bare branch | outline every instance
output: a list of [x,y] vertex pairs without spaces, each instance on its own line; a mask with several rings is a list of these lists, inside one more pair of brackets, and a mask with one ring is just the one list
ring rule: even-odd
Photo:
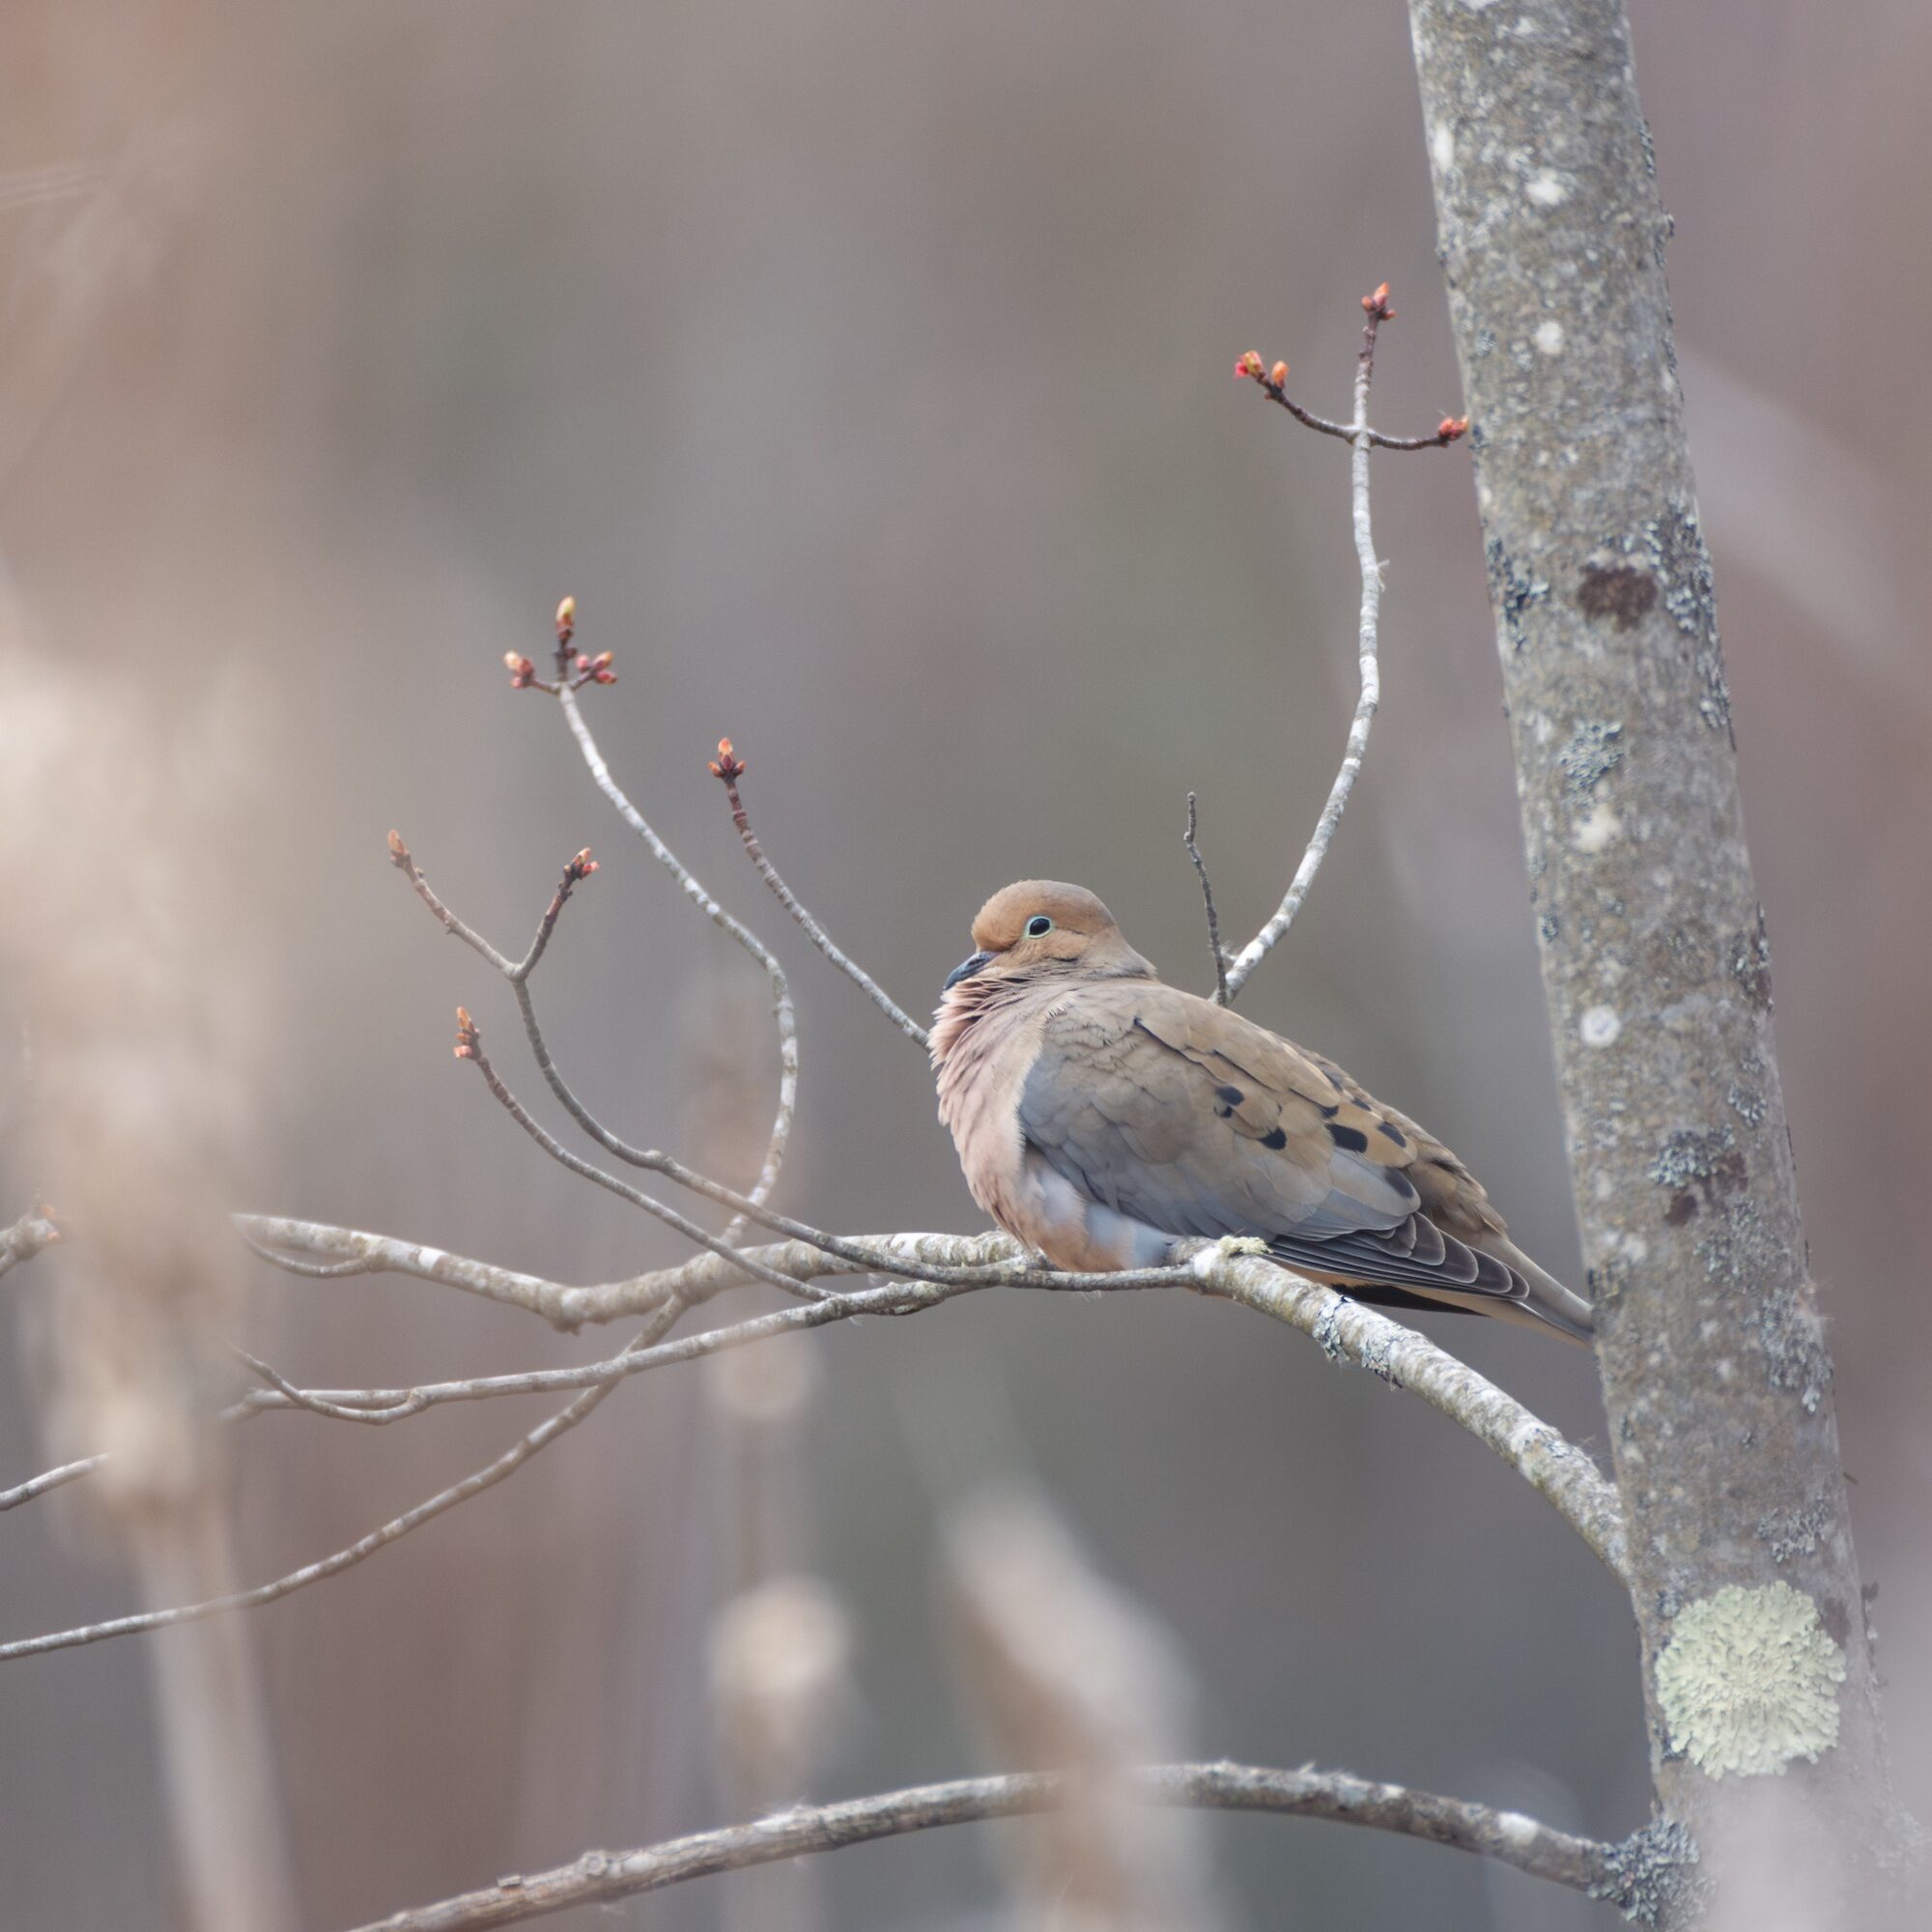
[[[375,1234],[297,1219],[242,1213],[232,1217],[243,1240],[260,1258],[292,1274],[326,1280],[370,1273],[395,1273],[450,1286],[535,1314],[561,1331],[574,1332],[586,1321],[604,1321],[651,1312],[673,1291],[657,1286],[668,1277],[660,1273],[588,1287],[574,1287],[447,1253],[440,1248]],[[734,1268],[729,1280],[739,1282],[751,1278]]]
[[[592,1363],[417,1385],[413,1388],[301,1390],[270,1372],[274,1387],[247,1392],[224,1416],[236,1420],[267,1410],[298,1407],[352,1421],[389,1422],[445,1403],[606,1387],[643,1372],[865,1315],[907,1316],[988,1285],[981,1283],[895,1282],[792,1306],[753,1319]],[[1154,1287],[1176,1285],[1183,1276],[1174,1269]]]
[[[1257,1256],[1224,1252],[1220,1244],[1177,1244],[1180,1267],[1118,1275],[1067,1275],[1026,1267],[1019,1246],[1006,1236],[905,1234],[840,1240],[836,1245],[867,1258],[863,1266],[819,1245],[829,1236],[744,1251],[734,1261],[710,1256],[607,1290],[555,1290],[581,1298],[581,1321],[611,1320],[665,1294],[694,1303],[753,1277],[738,1265],[754,1260],[766,1269],[799,1279],[863,1271],[895,1271],[948,1288],[1007,1286],[1087,1291],[1189,1284],[1243,1302],[1312,1336],[1332,1359],[1347,1361],[1416,1395],[1484,1441],[1540,1492],[1620,1578],[1629,1573],[1623,1518],[1616,1492],[1588,1456],[1508,1394],[1427,1338],[1375,1310]],[[696,1339],[703,1352],[747,1341],[867,1312],[912,1312],[944,1298],[876,1291],[876,1301],[846,1294]],[[328,1255],[354,1247],[370,1264],[418,1271],[417,1249],[378,1236],[300,1223],[283,1223],[278,1239]],[[411,1391],[323,1391],[326,1400],[398,1401]],[[545,1372],[591,1378],[601,1370]],[[274,1406],[272,1398],[253,1396],[252,1406]]]
[[[816,1291],[743,1258],[728,1237],[715,1236],[674,1208],[621,1180],[564,1147],[529,1114],[504,1083],[483,1052],[478,1029],[465,1009],[459,1008],[458,1057],[474,1062],[492,1094],[524,1129],[555,1162],[642,1209],[697,1245],[745,1267],[754,1277],[788,1293],[816,1294]],[[756,1208],[756,1197],[732,1197],[734,1203],[742,1202],[741,1214]],[[731,1192],[718,1187],[720,1195]]]
[[[599,869],[587,847],[579,851],[567,865],[524,958],[514,963],[460,918],[433,890],[398,833],[391,831],[387,838],[392,863],[406,874],[421,900],[446,929],[469,944],[511,984],[532,1050],[546,1077],[575,1117],[594,1138],[609,1140],[604,1128],[564,1086],[554,1068],[529,989],[530,976],[542,957],[560,914],[576,885]],[[777,1179],[795,1103],[795,1080],[788,1089],[781,1083],[779,1115],[768,1147],[766,1163],[751,1197],[762,1201]],[[646,1196],[633,1192],[627,1198],[687,1235],[697,1225]],[[493,1074],[485,1073],[494,1089],[556,1158],[572,1164],[516,1105]],[[728,1227],[723,1240],[726,1249],[734,1247],[745,1227],[739,1218]],[[480,1048],[458,1041],[457,1057],[480,1059]],[[597,1171],[580,1162],[573,1171],[593,1179]],[[463,1008],[458,1009],[460,1026],[475,1033]],[[708,1247],[714,1238],[700,1231],[691,1236]],[[788,1037],[789,1007],[781,1022],[781,1037]]]
[[[1330,845],[1361,767],[1379,694],[1378,644],[1380,570],[1375,552],[1370,517],[1369,449],[1378,439],[1368,427],[1367,413],[1378,325],[1389,316],[1386,283],[1364,300],[1366,319],[1355,377],[1353,420],[1350,428],[1352,523],[1361,576],[1358,643],[1359,694],[1341,764],[1313,834],[1281,905],[1227,969],[1225,1003],[1232,1003],[1256,968],[1286,934],[1301,907]],[[1295,409],[1297,416],[1328,434],[1337,429]],[[1262,381],[1270,395],[1287,405],[1276,382]],[[1261,381],[1259,356],[1252,373]],[[1453,426],[1445,421],[1442,440]]]
[[[237,1346],[231,1350],[237,1358],[291,1406],[332,1419],[376,1425],[390,1423],[419,1412],[429,1405],[416,1390],[398,1392],[393,1399],[383,1403],[346,1403],[322,1392],[301,1390],[265,1361]],[[239,1420],[255,1411],[247,1398],[223,1413],[222,1420]]]
[[[710,1255],[620,1287],[658,1312],[649,1327],[620,1355],[605,1362],[405,1389],[253,1391],[227,1413],[235,1419],[264,1408],[333,1406],[378,1410],[580,1387],[591,1401],[633,1374],[866,1314],[912,1315],[977,1288],[1009,1287],[1091,1292],[1185,1286],[1233,1298],[1310,1335],[1332,1360],[1349,1362],[1414,1394],[1474,1435],[1537,1490],[1620,1579],[1629,1581],[1626,1539],[1618,1494],[1586,1455],[1515,1399],[1426,1338],[1375,1310],[1262,1259],[1209,1243],[1177,1245],[1177,1266],[1106,1275],[1068,1275],[1027,1267],[1018,1245],[1004,1236],[900,1234],[838,1243],[887,1260],[895,1271],[930,1276],[821,1298],[668,1345],[659,1339],[684,1307],[752,1278],[752,1264],[793,1280],[859,1271],[850,1263],[804,1240],[725,1256]],[[283,1223],[276,1238],[322,1253],[354,1252],[373,1271],[397,1263],[418,1272],[421,1250],[379,1236],[301,1223]],[[219,1601],[213,1609],[250,1607],[328,1575],[474,1491],[461,1485],[356,1546],[262,1590]],[[138,1618],[0,1649],[0,1659],[157,1626]],[[105,1458],[94,1458],[5,1493],[16,1500],[91,1472]],[[521,1445],[468,1483],[485,1488],[524,1461]],[[609,1319],[627,1310],[587,1306],[582,1320]],[[576,1425],[554,1416],[534,1435]],[[588,1298],[592,1290],[556,1290]],[[184,1614],[213,1614],[206,1605]]]
[[1202,893],[1216,983],[1214,998],[1218,1004],[1227,1005],[1230,997],[1227,977],[1227,957],[1220,936],[1218,913],[1208,873],[1197,840],[1197,796],[1191,790],[1187,795],[1187,816],[1184,843],[1196,873]]
[[[490,1463],[360,1538],[355,1544],[261,1586],[185,1605],[140,1613],[0,1645],[0,1662],[75,1647],[122,1635],[169,1627],[269,1604],[350,1568],[412,1531],[506,1479],[554,1440],[580,1424],[605,1400],[614,1383],[588,1389],[521,1437]],[[654,1315],[631,1346],[639,1351],[660,1340],[682,1314],[682,1304],[672,1300]],[[87,1472],[78,1464],[71,1466],[75,1474]],[[35,1480],[50,1488],[49,1476]],[[89,1459],[98,1466],[104,1458]]]
[[748,765],[736,755],[729,738],[719,742],[719,757],[708,765],[711,772],[723,781],[741,842],[760,876],[815,947],[839,970],[847,975],[899,1030],[923,1049],[928,1046],[928,1034],[862,968],[838,948],[809,909],[796,896],[760,847],[737,786]]
[[1223,1257],[1211,1245],[1195,1254],[1193,1266],[1222,1292],[1310,1335],[1331,1358],[1348,1360],[1429,1403],[1492,1448],[1549,1502],[1620,1580],[1628,1585],[1631,1570],[1623,1512],[1617,1491],[1587,1455],[1501,1389],[1424,1336],[1367,1306],[1256,1257]]
[[107,1453],[102,1452],[52,1469],[0,1493],[0,1511],[9,1510],[60,1487],[92,1474],[107,1462]]
[[747,952],[766,973],[772,991],[774,1015],[779,1035],[781,1068],[780,1096],[764,1167],[750,1194],[759,1202],[769,1198],[779,1177],[795,1114],[798,1072],[798,1049],[794,1010],[784,971],[774,953],[751,930],[723,908],[649,825],[612,777],[582,716],[574,691],[566,684],[555,694],[593,781],[624,820],[701,912]]
[[449,933],[466,943],[504,978],[515,978],[517,966],[450,909],[430,886],[399,833],[391,829],[386,839],[392,865],[402,871],[429,911]]
[[[490,1887],[389,1917],[360,1932],[465,1932],[518,1923],[581,1905],[611,1902],[712,1874],[955,1824],[1029,1815],[1065,1805],[1080,1796],[1080,1780],[1068,1773],[1037,1772],[952,1781],[818,1806],[800,1806],[756,1821],[624,1853],[587,1852],[571,1865],[499,1880]],[[1335,1773],[1274,1770],[1224,1763],[1153,1766],[1127,1775],[1148,1804],[1311,1817],[1391,1832],[1488,1857],[1572,1889],[1592,1893],[1610,1880],[1610,1846],[1553,1830],[1520,1814]]]
[[0,1276],[62,1239],[62,1232],[43,1207],[28,1211],[13,1224],[0,1231]]

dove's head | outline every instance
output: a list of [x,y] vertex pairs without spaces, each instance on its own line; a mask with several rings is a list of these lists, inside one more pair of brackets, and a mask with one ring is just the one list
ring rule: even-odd
[[973,923],[972,935],[976,950],[945,981],[949,993],[968,980],[994,985],[1058,980],[1153,977],[1153,967],[1128,945],[1107,908],[1094,895],[1076,885],[1029,879],[1006,887],[987,900]]

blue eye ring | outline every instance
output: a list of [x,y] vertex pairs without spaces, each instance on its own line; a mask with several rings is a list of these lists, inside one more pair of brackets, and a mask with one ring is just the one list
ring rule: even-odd
[[1053,929],[1053,921],[1045,915],[1037,915],[1028,920],[1024,929],[1026,936],[1035,938],[1043,937]]

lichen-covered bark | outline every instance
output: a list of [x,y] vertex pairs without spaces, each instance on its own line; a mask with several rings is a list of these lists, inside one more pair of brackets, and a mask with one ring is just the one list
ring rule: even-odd
[[[1461,358],[1534,903],[1618,1484],[1626,1506],[1658,1799],[1704,1843],[1706,1877],[1721,1875],[1736,1796],[1776,1773],[1857,1868],[1889,1820],[1874,1679],[1835,1431],[1831,1367],[1810,1279],[1773,1043],[1769,947],[1747,854],[1713,585],[1687,451],[1663,264],[1670,224],[1660,203],[1621,0],[1411,0],[1410,13],[1451,312]],[[1674,1731],[1655,1668],[1685,1612],[1730,1587],[1722,1643],[1688,1660],[1702,1713],[1730,1697],[1738,1723],[1767,1733],[1729,1763]],[[1813,1668],[1804,1714],[1782,1709],[1791,1617],[1781,1584],[1815,1605],[1818,1634],[1845,1658],[1822,1703]]]

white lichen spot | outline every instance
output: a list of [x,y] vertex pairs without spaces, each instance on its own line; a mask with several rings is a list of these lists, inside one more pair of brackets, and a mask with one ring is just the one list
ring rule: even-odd
[[1498,1813],[1494,1821],[1497,1833],[1505,1843],[1518,1848],[1525,1847],[1535,1842],[1541,1829],[1535,1820],[1523,1814],[1512,1811]]
[[1616,814],[1605,806],[1598,804],[1577,823],[1572,837],[1572,843],[1577,851],[1586,855],[1594,855],[1606,849],[1622,832],[1622,825]]
[[1599,1201],[1605,1201],[1611,1198],[1614,1188],[1614,1184],[1607,1171],[1599,1171],[1593,1182],[1593,1195]]
[[1535,346],[1544,355],[1553,356],[1561,354],[1565,341],[1564,330],[1559,323],[1551,318],[1540,324],[1534,333]]
[[1605,1047],[1615,1041],[1621,1031],[1620,1017],[1612,1007],[1600,1005],[1590,1009],[1583,1013],[1579,1022],[1579,1035],[1585,1044],[1592,1047]]
[[1554,171],[1547,168],[1538,171],[1525,185],[1525,192],[1528,198],[1539,206],[1552,208],[1559,205],[1568,198],[1570,187],[1564,178]]
[[1436,126],[1431,137],[1431,149],[1434,165],[1438,172],[1446,172],[1452,167],[1454,160],[1454,138],[1452,129],[1445,122]]
[[444,1251],[435,1247],[419,1246],[416,1252],[417,1264],[425,1269],[434,1267],[444,1259]]
[[1798,1758],[1813,1760],[1836,1744],[1839,1728],[1838,1689],[1847,1674],[1844,1652],[1824,1629],[1815,1601],[1781,1581],[1763,1587],[1726,1586],[1682,1610],[1656,1666],[1656,1689],[1673,1747],[1712,1776],[1780,1775]]

